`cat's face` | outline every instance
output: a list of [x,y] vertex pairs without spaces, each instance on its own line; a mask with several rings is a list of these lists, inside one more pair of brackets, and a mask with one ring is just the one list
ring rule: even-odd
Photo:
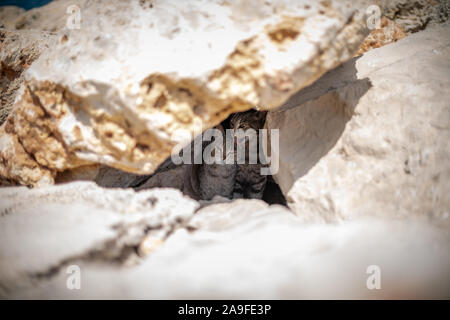
[[267,112],[259,112],[255,110],[250,110],[248,111],[234,114],[230,120],[230,127],[235,130],[239,129],[243,129],[244,131],[248,129],[253,129],[257,130],[263,128],[266,117]]
[[[249,111],[237,113],[232,116],[230,120],[230,128],[234,130],[234,143],[235,147],[240,146],[245,146],[245,150],[249,150],[249,144],[251,140],[254,143],[258,141],[258,130],[263,128],[266,117],[267,112],[259,112],[255,110],[249,110]],[[249,129],[255,130],[252,132],[248,132]],[[243,130],[244,134],[240,131]]]
[[267,112],[259,112],[255,110],[250,110],[248,111],[234,114],[230,120],[230,128],[234,130],[234,139],[235,145],[239,143],[244,143],[248,144],[249,140],[249,136],[239,136],[237,130],[240,129],[244,131],[245,133],[248,129],[252,129],[256,131],[254,138],[257,138],[258,130],[263,128]]

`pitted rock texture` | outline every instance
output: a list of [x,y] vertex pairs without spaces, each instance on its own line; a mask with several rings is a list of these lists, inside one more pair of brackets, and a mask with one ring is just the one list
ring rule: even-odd
[[[340,299],[381,299],[448,298],[450,294],[448,279],[450,275],[450,238],[449,229],[431,225],[424,219],[406,219],[394,221],[390,219],[357,219],[336,224],[308,223],[285,208],[268,205],[259,200],[239,200],[228,203],[216,204],[199,210],[190,221],[187,228],[178,228],[163,244],[155,238],[147,237],[145,247],[150,250],[150,255],[141,261],[139,265],[126,268],[106,266],[89,259],[82,259],[69,262],[79,266],[81,271],[81,290],[68,290],[66,267],[30,285],[21,287],[16,285],[3,295],[7,298],[77,299],[246,299],[310,299],[315,298]],[[368,267],[375,264],[381,269],[381,290],[367,290]]]
[[417,215],[449,225],[450,153],[450,25],[440,25],[409,36],[393,44],[372,50],[328,73],[313,85],[301,91],[278,111],[269,112],[266,124],[269,129],[280,128],[280,168],[275,178],[287,199],[290,208],[298,214],[330,221],[345,219],[360,215],[399,217]]
[[2,124],[10,113],[18,91],[22,88],[24,81],[23,73],[41,53],[51,47],[54,39],[51,33],[36,30],[16,31],[0,28],[0,124]]
[[[215,125],[232,113],[256,106],[266,109],[277,107],[293,93],[311,83],[326,71],[351,58],[367,34],[363,10],[367,5],[366,1],[327,1],[317,2],[290,0],[268,2],[252,1],[197,0],[188,3],[177,1],[152,1],[151,6],[139,0],[117,1],[80,2],[81,25],[79,29],[65,26],[53,15],[37,14],[49,10],[50,5],[32,11],[38,18],[28,23],[27,17],[23,28],[40,28],[57,32],[58,42],[39,57],[25,73],[26,87],[21,93],[7,122],[0,129],[3,141],[0,146],[1,174],[6,179],[28,185],[42,185],[54,183],[56,173],[87,165],[102,164],[133,173],[149,174],[170,155],[175,145],[188,143],[192,138],[191,134]],[[68,1],[61,0],[53,4],[59,13]]]
[[15,29],[14,23],[15,19],[22,15],[25,11],[24,9],[19,7],[13,6],[1,6],[0,9],[0,27],[2,28]]
[[50,277],[72,261],[94,261],[107,263],[112,266],[115,262],[133,264],[137,258],[136,250],[147,236],[157,236],[162,242],[177,228],[185,226],[198,207],[198,203],[182,195],[179,191],[171,189],[157,189],[139,192],[128,189],[103,189],[90,182],[75,182],[73,183],[29,190],[25,187],[8,187],[0,189],[0,296],[5,295],[12,288],[27,286],[42,278]]
[[[450,26],[433,27],[389,45],[368,52],[327,73],[314,84],[298,92],[279,109],[273,109],[299,88],[311,83],[325,71],[353,56],[364,36],[363,18],[355,14],[361,2],[327,1],[318,2],[296,1],[191,1],[187,7],[180,1],[70,1],[80,6],[81,29],[66,28],[68,1],[60,0],[26,13],[9,9],[10,17],[4,20],[9,32],[43,32],[58,41],[29,67],[27,54],[13,49],[9,65],[21,73],[20,83],[1,82],[12,88],[14,107],[0,130],[0,174],[6,182],[44,186],[40,188],[12,187],[0,188],[0,298],[81,299],[99,298],[210,299],[298,299],[302,298],[357,299],[450,299],[450,255],[450,94]],[[232,112],[254,106],[271,109],[265,127],[280,130],[279,172],[275,176],[289,202],[289,208],[256,200],[232,200],[216,197],[208,201],[194,201],[175,189],[104,189],[92,182],[69,182],[83,178],[107,186],[133,187],[140,173],[150,173],[168,154],[175,143],[182,141],[201,124],[206,128],[215,124]],[[82,290],[69,290],[67,268],[72,265],[80,266]],[[368,267],[380,267],[382,290],[368,290]],[[166,176],[166,172],[139,186],[145,188],[164,181],[170,187],[177,183],[176,175]],[[44,187],[56,181],[64,184]]]
[[450,15],[450,2],[447,0],[377,0],[377,2],[382,8],[383,15],[393,20],[408,34],[414,33],[423,30],[428,26],[438,24],[447,21]]
[[0,17],[3,24],[7,29],[14,30],[26,30],[35,29],[50,32],[54,32],[66,28],[68,19],[73,12],[74,5],[79,8],[88,0],[73,0],[69,1],[61,0],[53,0],[44,6],[31,9],[26,11],[21,8],[13,6],[8,6],[0,7]]
[[372,49],[378,48],[383,46],[397,41],[407,36],[406,35],[405,31],[393,21],[385,17],[381,17],[379,28],[372,30],[358,50],[356,56],[361,55],[368,51]]

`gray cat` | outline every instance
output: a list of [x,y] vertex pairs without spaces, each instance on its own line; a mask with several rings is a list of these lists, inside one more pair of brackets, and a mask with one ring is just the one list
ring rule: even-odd
[[[241,129],[245,131],[248,129],[254,129],[257,134],[253,139],[256,139],[256,144],[257,148],[256,153],[257,159],[257,163],[253,164],[249,163],[250,156],[249,152],[250,138],[245,138],[245,164],[237,164],[237,170],[234,187],[233,198],[239,198],[262,199],[267,181],[267,176],[259,174],[261,167],[266,166],[261,163],[259,155],[259,150],[260,146],[258,142],[259,140],[259,129],[263,129],[267,112],[259,112],[255,110],[250,110],[248,111],[234,114],[230,120],[230,128],[234,130]],[[237,152],[237,144],[239,139],[235,137],[235,152]]]
[[[237,169],[236,164],[215,163],[209,164],[205,163],[203,158],[201,164],[195,164],[193,159],[197,156],[202,156],[206,147],[211,144],[214,140],[202,142],[201,154],[195,155],[194,141],[190,143],[190,148],[192,164],[185,164],[175,165],[169,157],[163,164],[159,166],[155,173],[141,181],[133,187],[138,190],[159,187],[170,187],[179,189],[185,194],[196,200],[210,200],[215,196],[219,196],[232,199]],[[222,153],[220,158],[224,161],[228,152],[225,147],[225,135],[223,126],[219,125],[214,128],[221,131],[223,139],[222,144],[217,150]],[[211,154],[215,157],[215,149]],[[202,137],[197,137],[196,140]],[[232,152],[231,149],[228,153]]]
[[[225,132],[222,126],[220,124],[214,128],[219,129],[222,135],[222,144],[218,150],[221,154],[220,157],[223,162],[209,164],[205,163],[199,164],[188,164],[184,180],[183,192],[195,199],[200,200],[210,200],[215,196],[219,196],[231,199],[233,195],[235,178],[237,172],[237,168],[235,164],[225,164],[225,160],[228,153],[232,152],[232,150],[227,151],[226,146]],[[205,141],[202,146],[202,152],[204,151],[206,146],[213,142]],[[216,149],[211,153],[214,157]]]
[[[169,157],[157,170],[154,174],[144,180],[141,179],[138,184],[134,186],[138,190],[156,187],[171,187],[180,189],[185,194],[197,200],[210,200],[215,196],[219,196],[231,199],[238,198],[247,198],[262,199],[267,180],[267,176],[260,174],[260,170],[263,165],[260,161],[258,152],[260,150],[256,150],[257,161],[254,165],[249,163],[250,156],[249,151],[250,140],[245,140],[245,164],[236,164],[237,156],[237,139],[235,139],[234,151],[226,148],[225,132],[221,124],[215,127],[220,130],[223,136],[223,142],[221,150],[222,160],[226,159],[227,154],[231,153],[231,157],[236,161],[232,164],[218,163],[207,164],[203,162],[200,164],[186,164],[174,165]],[[234,130],[241,129],[245,130],[250,129],[258,130],[263,128],[266,116],[266,112],[259,112],[255,110],[235,114],[231,116],[229,128]],[[206,147],[213,142],[209,141],[203,141],[201,150],[202,154]],[[192,160],[196,155],[194,153],[194,140],[190,145],[190,149]],[[256,138],[258,142],[258,135]]]

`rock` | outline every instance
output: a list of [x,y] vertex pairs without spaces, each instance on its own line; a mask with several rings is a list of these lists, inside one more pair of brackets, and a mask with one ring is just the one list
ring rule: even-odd
[[22,8],[15,6],[1,6],[0,9],[0,20],[1,22],[0,27],[4,27],[10,29],[15,29],[14,22],[15,18],[16,19],[26,11]]
[[378,0],[377,2],[381,5],[383,14],[388,18],[395,21],[399,26],[409,34],[424,30],[427,26],[444,22],[448,19],[450,12],[450,4],[448,0]]
[[402,28],[395,23],[395,22],[384,17],[382,17],[380,23],[380,28],[372,30],[368,36],[360,47],[356,55],[361,55],[368,51],[372,49],[378,48],[383,46],[397,41],[407,36]]
[[[219,214],[219,222],[215,224],[212,211],[209,217],[206,211],[198,223],[200,228],[190,232],[182,228],[173,233],[158,250],[154,252],[139,265],[131,268],[116,268],[106,267],[94,262],[76,261],[81,269],[81,290],[68,290],[66,284],[68,276],[64,268],[38,285],[11,291],[7,298],[76,299],[206,299],[302,299],[320,298],[325,299],[448,299],[450,290],[447,279],[450,275],[450,239],[448,230],[432,226],[423,219],[412,219],[401,221],[377,219],[360,219],[338,224],[304,223],[300,218],[279,209],[261,208],[253,202],[241,213],[247,216],[235,224],[236,215],[227,216],[226,205]],[[381,271],[381,290],[368,290],[369,266],[374,266]],[[239,205],[241,211],[246,207],[243,199]]]
[[23,73],[41,53],[52,45],[54,39],[52,34],[35,30],[15,31],[0,28],[0,104],[0,123],[1,125],[10,113],[18,91],[22,86],[24,82]]
[[268,216],[278,216],[279,219],[287,219],[293,215],[285,206],[275,205],[270,206],[262,200],[250,199],[238,199],[230,202],[229,200],[224,199],[222,203],[214,203],[204,207],[196,212],[195,216],[191,219],[186,227],[195,230],[199,229],[203,231],[210,231],[217,232],[232,229],[249,222],[250,221],[256,221],[262,217]]
[[[0,159],[11,159],[3,161],[0,167],[0,185],[21,184],[29,185],[32,184],[47,184],[53,182],[53,173],[49,170],[38,165],[32,155],[28,153],[22,145],[19,137],[14,134],[13,121],[8,124],[4,122],[10,114],[17,97],[25,90],[24,85],[24,72],[42,52],[51,47],[55,39],[54,35],[47,32],[32,30],[11,31],[6,29],[0,28],[0,116],[0,124],[3,124],[0,135]],[[12,10],[5,10],[0,13],[8,13]],[[38,145],[41,149],[43,145]],[[34,112],[30,109],[29,113]],[[12,12],[10,16],[14,16]]]
[[[212,204],[196,211],[199,203],[181,196],[179,191],[168,189],[135,192],[128,189],[103,189],[91,183],[79,182],[31,190],[21,187],[0,189],[0,297],[11,299],[108,299],[176,299],[223,298],[248,299],[353,298],[380,299],[449,298],[448,282],[441,280],[450,277],[450,228],[444,228],[423,217],[393,220],[389,218],[359,218],[334,224],[311,223],[278,204],[270,206],[260,200],[237,200],[230,202]],[[367,284],[369,266],[381,269],[381,290],[368,290]],[[72,265],[80,269],[81,290],[67,290],[68,270]]]
[[[0,10],[0,18],[10,12],[0,33],[5,35],[0,49],[2,98],[8,97],[7,120],[0,128],[0,185],[23,183],[43,188],[0,187],[0,299],[81,299],[101,298],[138,299],[283,299],[450,299],[450,224],[450,90],[450,25],[435,26],[380,48],[404,35],[395,24],[409,6],[404,0],[394,0],[394,23],[384,19],[385,28],[371,34],[361,50],[374,49],[332,70],[299,92],[327,70],[352,57],[364,36],[363,17],[356,14],[363,1],[346,8],[344,0],[309,4],[305,1],[198,1],[185,5],[175,1],[111,1],[58,1],[25,13],[12,8]],[[265,128],[280,130],[279,169],[275,177],[288,201],[289,208],[256,200],[232,200],[217,196],[209,200],[195,202],[177,190],[166,188],[135,191],[156,186],[178,187],[184,168],[160,165],[160,175],[147,176],[168,156],[175,144],[187,141],[186,137],[201,126],[211,127],[232,112],[255,105],[270,110]],[[67,23],[69,3],[79,6],[82,19],[80,29],[69,29]],[[81,290],[70,290],[67,283],[71,267],[80,270]],[[368,288],[372,270],[381,271],[381,291]],[[54,43],[49,50],[37,40],[45,36]],[[278,109],[274,109],[295,91],[294,95]],[[95,182],[69,182],[83,179]]]
[[5,166],[0,173],[5,179],[28,185],[53,184],[57,173],[89,165],[101,164],[137,174],[149,174],[168,157],[176,145],[189,143],[193,133],[216,125],[231,113],[255,106],[267,109],[279,106],[293,93],[312,82],[328,70],[351,58],[367,34],[363,12],[368,3],[342,0],[315,2],[291,0],[261,3],[257,1],[199,1],[188,4],[177,1],[155,1],[150,5],[144,1],[131,0],[125,1],[92,1],[80,2],[81,28],[62,24],[70,17],[63,11],[72,1],[61,0],[18,17],[24,21],[15,28],[38,28],[55,32],[58,40],[52,48],[41,55],[25,73],[27,87],[21,93],[8,120],[0,129],[4,141],[0,146],[0,159]]
[[101,261],[113,264],[125,260],[134,255],[135,251],[148,235],[157,234],[164,240],[173,230],[187,223],[197,208],[198,203],[184,196],[178,190],[164,189],[156,189],[138,192],[128,189],[103,189],[90,182],[79,182],[31,190],[24,187],[0,188],[0,297],[16,287],[32,285],[33,281],[52,276],[54,272],[73,261]]
[[29,30],[34,29],[51,32],[55,32],[63,29],[72,23],[74,24],[78,21],[74,21],[77,9],[81,9],[88,0],[74,0],[68,1],[62,0],[54,0],[43,6],[31,9],[26,11],[21,8],[13,6],[0,7],[0,17],[2,17],[2,13],[6,16],[5,23],[6,28],[13,30]]
[[313,85],[299,92],[278,111],[269,112],[266,124],[269,129],[280,128],[279,171],[275,177],[288,201],[289,207],[298,214],[333,221],[363,215],[396,217],[419,215],[448,224],[450,201],[448,194],[450,187],[450,63],[450,25],[441,25],[409,36],[397,42],[369,52],[328,73]]
[[128,179],[125,180],[120,173],[123,173],[118,170],[111,170],[108,167],[99,165],[88,165],[84,166],[78,167],[72,170],[67,170],[62,172],[58,174],[55,180],[56,183],[65,183],[75,181],[94,181],[100,186],[110,187],[107,183],[112,183],[111,187],[121,187],[126,188],[128,187],[127,183]]
[[150,254],[154,252],[158,249],[164,244],[164,240],[159,237],[156,237],[152,235],[148,236],[146,236],[143,241],[139,244],[138,250],[138,254],[142,257],[148,256]]

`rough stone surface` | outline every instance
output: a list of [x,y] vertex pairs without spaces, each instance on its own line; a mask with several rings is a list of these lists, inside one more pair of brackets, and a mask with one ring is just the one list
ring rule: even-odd
[[380,21],[380,28],[372,30],[368,36],[358,50],[356,54],[357,56],[363,54],[368,51],[372,49],[378,48],[383,46],[397,41],[407,36],[402,28],[395,23],[395,22],[384,17],[382,17]]
[[14,6],[1,6],[0,9],[0,27],[5,27],[9,29],[15,29],[14,21],[26,11],[22,8]]
[[[450,236],[448,230],[432,226],[424,219],[417,219],[398,221],[375,219],[362,219],[339,224],[305,223],[289,211],[278,206],[268,206],[258,200],[241,200],[229,203],[212,205],[199,210],[191,221],[189,228],[179,228],[162,244],[156,240],[149,241],[150,255],[138,266],[127,268],[100,265],[94,261],[82,260],[73,262],[81,267],[81,290],[67,290],[66,283],[68,275],[63,268],[52,276],[41,280],[37,286],[13,289],[7,296],[14,298],[66,298],[71,299],[90,298],[129,298],[212,299],[217,298],[232,299],[327,298],[448,298],[450,294],[448,283],[450,266]],[[366,284],[368,275],[367,267],[375,264],[381,268],[381,290],[368,290]]]
[[51,47],[54,39],[51,33],[34,30],[14,31],[0,28],[0,124],[2,124],[11,111],[14,102],[18,91],[24,83],[23,73],[41,53]]
[[28,286],[42,278],[50,277],[72,261],[81,260],[112,262],[122,262],[133,257],[133,253],[146,236],[158,234],[162,242],[174,230],[188,221],[198,207],[198,203],[182,195],[179,191],[171,189],[155,189],[138,193],[128,189],[103,189],[90,182],[79,182],[57,186],[31,190],[24,187],[0,188],[0,295],[5,295],[13,288]]
[[379,0],[377,1],[381,6],[383,15],[393,20],[404,30],[409,34],[423,30],[428,26],[444,22],[449,19],[450,11],[450,2],[447,0]]
[[[315,2],[292,0],[265,2],[262,6],[260,1],[197,1],[188,3],[177,1],[100,1],[80,2],[81,29],[71,29],[61,24],[62,8],[71,1],[58,0],[53,11],[48,6],[33,11],[24,18],[23,28],[40,28],[57,32],[58,41],[52,48],[41,55],[25,73],[27,84],[6,123],[0,130],[3,140],[0,150],[0,158],[5,167],[0,174],[11,180],[28,185],[53,184],[57,172],[99,163],[134,173],[151,173],[170,153],[176,144],[188,143],[193,132],[214,126],[233,112],[253,107],[272,108],[280,105],[293,93],[312,82],[326,71],[351,58],[367,34],[363,9],[368,5],[362,0],[357,2],[344,0]],[[46,11],[54,12],[47,19]]]
[[[2,98],[6,97],[8,119],[0,128],[0,185],[15,183],[44,186],[40,188],[0,187],[0,298],[82,299],[97,298],[265,299],[336,298],[450,299],[450,77],[450,25],[429,27],[440,19],[448,1],[380,1],[387,9],[386,27],[371,34],[361,49],[370,51],[327,73],[312,85],[296,93],[279,110],[272,109],[298,89],[310,83],[327,70],[351,57],[364,37],[363,18],[355,13],[362,1],[345,8],[345,1],[268,1],[192,1],[189,8],[180,1],[69,1],[81,8],[81,29],[67,29],[67,0],[57,0],[44,7],[25,12],[9,7],[0,9],[2,44],[0,48]],[[271,109],[265,127],[280,129],[280,172],[275,176],[290,206],[270,205],[260,200],[231,200],[216,196],[212,200],[196,202],[174,189],[131,190],[126,187],[148,188],[157,185],[176,187],[183,172],[169,172],[170,166],[145,182],[137,173],[150,173],[168,154],[170,148],[200,126],[212,126],[232,112],[254,106]],[[75,265],[81,268],[81,290],[68,290],[68,267]],[[381,268],[381,290],[368,290],[367,283],[371,265]],[[410,34],[427,26],[426,30],[379,49],[372,49],[403,37],[397,25],[403,18]],[[46,41],[35,42],[38,38],[58,41],[46,51]],[[93,180],[97,182],[76,182],[72,180]]]
[[68,1],[64,0],[54,0],[43,6],[35,8],[25,11],[20,8],[12,6],[0,7],[0,18],[3,11],[5,17],[4,23],[7,29],[24,30],[29,30],[34,29],[51,32],[55,32],[66,28],[68,19],[73,12],[72,8],[71,6],[80,8],[89,0],[72,0]]
[[280,128],[280,169],[275,177],[293,210],[300,215],[310,215],[328,220],[343,219],[363,214],[388,216],[392,217],[420,215],[448,223],[450,212],[450,58],[450,25],[442,25],[410,36],[395,43],[369,52],[330,72],[310,87],[301,91],[278,111],[269,113],[266,125],[270,128]]
[[225,201],[225,203],[213,203],[198,210],[195,216],[187,224],[188,228],[197,229],[214,232],[223,231],[235,228],[248,222],[253,220],[257,220],[262,217],[271,216],[280,216],[274,219],[289,219],[293,214],[286,207],[278,205],[269,205],[261,200],[251,199],[240,199],[233,201]]

